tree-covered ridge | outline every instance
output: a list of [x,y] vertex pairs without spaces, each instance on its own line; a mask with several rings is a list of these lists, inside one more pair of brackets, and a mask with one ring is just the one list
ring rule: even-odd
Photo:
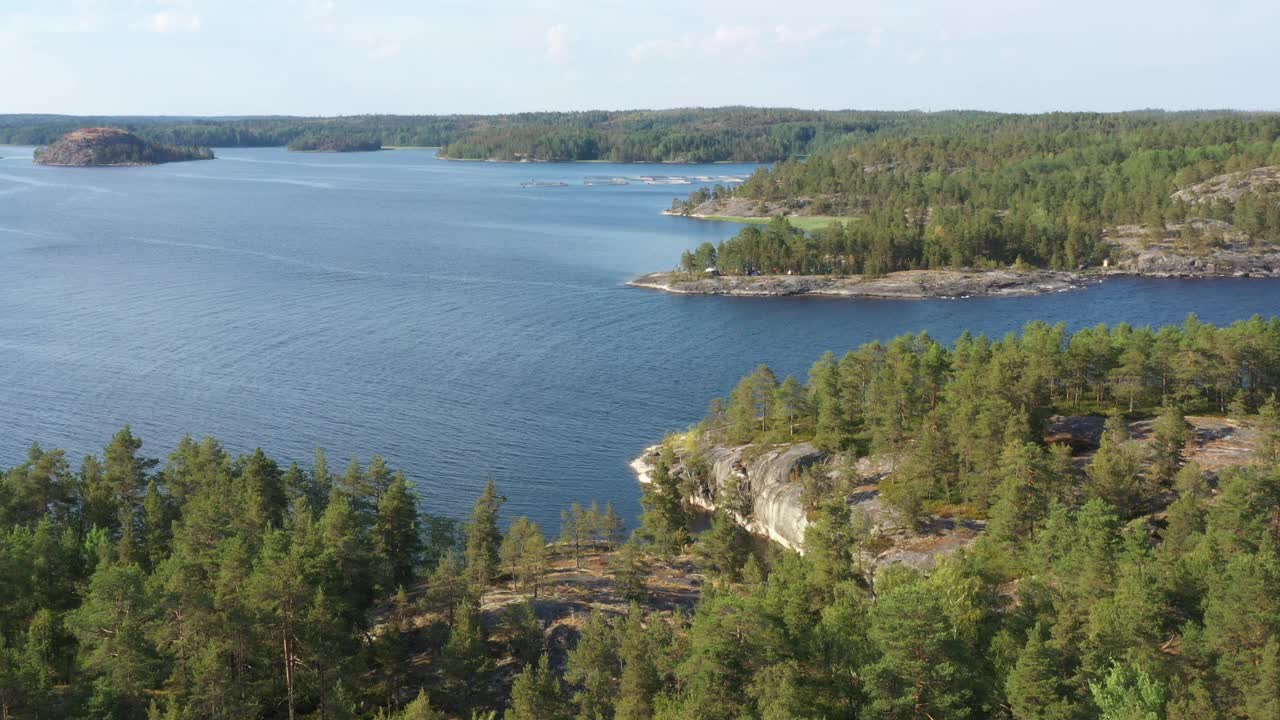
[[[700,456],[700,443],[783,443],[812,440],[835,451],[834,472],[806,473],[800,480],[811,503],[805,556],[783,554],[765,576],[739,549],[741,532],[728,513],[750,516],[735,484],[720,486],[715,523],[695,544],[721,583],[694,616],[666,718],[1110,718],[1273,718],[1280,709],[1280,415],[1280,321],[1255,319],[1219,329],[1190,320],[1178,329],[1093,328],[1073,334],[1039,323],[999,341],[965,335],[949,349],[920,334],[865,346],[839,360],[829,354],[814,365],[807,386],[760,368],[742,381],[695,432],[664,448],[652,474],[641,533],[671,553],[688,521],[688,508],[672,498],[707,496],[696,487],[708,470]],[[895,458],[879,494],[907,518],[927,519],[933,510],[983,519],[986,531],[969,549],[941,560],[927,577],[907,567],[868,564],[885,542],[862,514],[850,515],[868,492],[863,480],[844,476],[845,461],[869,451]],[[1248,465],[1209,472],[1185,459],[1189,431],[1182,408],[1204,411],[1228,409],[1256,433]],[[1047,444],[1042,420],[1052,410],[1158,413],[1145,440],[1134,440],[1118,414],[1111,419],[1095,454],[1073,457],[1067,447]]]
[[[1139,225],[1159,231],[1193,217],[1226,221],[1257,242],[1280,242],[1280,197],[1273,191],[1248,193],[1234,201],[1222,197],[1206,203],[1174,193],[1221,174],[1280,163],[1280,115],[1126,113],[983,117],[935,125],[907,134],[877,134],[761,171],[737,188],[698,192],[676,210],[714,215],[714,201],[730,198],[755,202],[761,207],[788,207],[798,213],[858,218],[794,241],[777,231],[761,246],[760,230],[747,227],[730,248],[730,256],[769,270],[875,274],[911,268],[971,267],[1022,262],[1041,267],[1072,269],[1099,263],[1108,253],[1103,234],[1118,225]],[[1222,239],[1189,239],[1199,247]]]
[[313,134],[300,137],[290,142],[287,147],[292,151],[323,152],[365,152],[382,150],[382,142],[375,138],[328,134]]

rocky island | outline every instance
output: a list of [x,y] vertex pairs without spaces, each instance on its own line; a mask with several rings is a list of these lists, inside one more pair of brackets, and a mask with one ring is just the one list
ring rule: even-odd
[[378,151],[382,149],[382,143],[380,139],[333,135],[302,136],[289,143],[288,150],[302,152],[334,152],[338,153],[353,152],[367,152]]
[[214,155],[208,148],[174,146],[149,141],[123,129],[107,127],[93,127],[72,131],[50,145],[36,149],[32,161],[40,165],[83,167],[94,166],[138,166],[194,160],[213,159]]

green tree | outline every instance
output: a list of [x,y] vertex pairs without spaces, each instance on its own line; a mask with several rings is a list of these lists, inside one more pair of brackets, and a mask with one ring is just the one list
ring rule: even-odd
[[1091,696],[1100,713],[1099,720],[1162,720],[1167,690],[1158,682],[1141,669],[1116,663],[1100,682],[1089,684]]
[[717,509],[713,516],[711,528],[699,536],[694,546],[694,553],[718,576],[729,582],[737,582],[744,562],[749,551],[749,538],[744,530],[722,509]]
[[956,639],[942,600],[932,587],[921,581],[897,586],[881,594],[870,615],[869,636],[880,652],[880,659],[866,669],[870,709],[876,717],[891,718],[939,717],[962,718],[970,716],[973,696],[973,681],[968,672],[971,662],[964,648]]
[[1159,416],[1152,423],[1152,456],[1151,475],[1154,482],[1160,484],[1169,484],[1185,462],[1185,446],[1191,438],[1191,427],[1178,407],[1173,405],[1165,407]]
[[543,655],[537,664],[527,665],[514,682],[511,693],[511,709],[504,717],[508,720],[566,720],[570,715],[562,683],[557,675],[550,667],[547,655]]
[[499,512],[505,498],[498,495],[495,483],[490,479],[475,504],[466,530],[467,538],[465,554],[468,570],[472,583],[483,589],[496,575],[499,565],[499,549],[502,539],[498,526]]
[[611,562],[610,569],[619,593],[623,598],[633,602],[643,601],[647,596],[647,579],[650,573],[649,564],[642,548],[632,540],[622,546]]
[[653,620],[647,628],[643,609],[633,601],[619,631],[618,658],[622,667],[615,710],[615,720],[649,720],[653,714],[653,700],[662,687],[663,681],[660,664],[663,647],[663,637],[659,629],[666,629]]
[[578,688],[573,694],[573,702],[577,709],[578,720],[593,720],[612,717],[621,671],[621,663],[618,653],[618,641],[614,629],[601,613],[596,609],[581,630],[577,644],[569,653],[565,679]]
[[1069,720],[1077,715],[1074,707],[1065,699],[1062,685],[1063,669],[1051,650],[1044,645],[1042,627],[1038,624],[1029,631],[1028,639],[1005,683],[1005,690],[1013,717],[1017,720]]
[[421,544],[421,529],[418,517],[416,497],[402,473],[397,472],[384,492],[380,496],[372,533],[377,551],[385,571],[380,584],[385,590],[413,583]]

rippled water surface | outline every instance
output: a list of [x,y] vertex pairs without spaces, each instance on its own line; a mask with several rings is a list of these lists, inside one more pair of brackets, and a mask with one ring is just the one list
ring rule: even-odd
[[[344,155],[293,154],[280,149],[225,149],[215,161],[122,170],[32,167],[29,148],[0,147],[0,447],[0,465],[15,464],[33,440],[80,454],[99,450],[117,427],[130,422],[154,455],[166,455],[182,434],[215,435],[237,453],[260,445],[279,458],[308,461],[319,444],[340,469],[350,456],[382,452],[421,487],[428,510],[461,514],[486,478],[496,478],[509,501],[507,512],[552,522],[570,501],[613,500],[631,517],[638,511],[637,493],[626,463],[645,445],[698,419],[709,401],[760,362],[786,373],[803,373],[819,353],[923,329],[947,341],[963,330],[1002,334],[1036,318],[1082,325],[1123,320],[1136,324],[1176,323],[1192,310],[1212,323],[1280,312],[1280,284],[1246,280],[1192,281],[1118,280],[1085,291],[1033,298],[918,301],[777,300],[681,297],[623,287],[634,274],[669,267],[685,247],[730,236],[735,226],[661,216],[656,212],[692,186],[584,186],[586,176],[723,175],[751,172],[747,166],[520,165],[442,162],[423,150]],[[521,181],[567,182],[567,187],[521,188]]]

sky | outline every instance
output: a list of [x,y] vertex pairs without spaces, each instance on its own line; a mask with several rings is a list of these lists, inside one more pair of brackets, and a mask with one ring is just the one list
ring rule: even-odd
[[838,109],[978,109],[1013,112],[1194,108],[1280,109],[1279,1],[1273,0],[773,0],[416,0],[0,0],[0,113],[228,115],[267,114],[322,115],[377,113],[427,114],[742,105]]

